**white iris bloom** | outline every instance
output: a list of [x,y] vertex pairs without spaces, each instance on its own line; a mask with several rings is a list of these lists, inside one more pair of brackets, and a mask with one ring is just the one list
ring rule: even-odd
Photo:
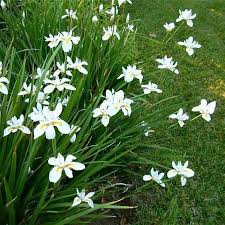
[[189,117],[186,112],[185,114],[182,108],[180,108],[177,113],[172,114],[168,117],[171,119],[175,119],[179,121],[178,122],[181,128],[182,127],[184,126],[184,121],[188,120],[189,118]]
[[68,178],[73,178],[73,174],[72,170],[79,171],[83,170],[85,169],[85,165],[81,163],[77,162],[72,162],[77,158],[72,155],[68,155],[65,160],[64,157],[59,153],[57,156],[57,158],[53,157],[49,158],[48,163],[53,166],[54,166],[52,170],[50,171],[49,176],[49,181],[53,183],[57,183],[60,179],[62,175],[63,170]]
[[141,84],[143,79],[142,71],[139,69],[137,69],[136,65],[132,66],[128,65],[126,69],[123,66],[122,68],[123,72],[117,79],[125,78],[124,79],[124,81],[128,83],[132,81],[136,78],[137,79],[138,79]]
[[194,54],[194,49],[197,48],[201,48],[201,46],[198,42],[194,40],[192,36],[190,36],[190,37],[182,42],[178,42],[179,45],[184,46],[186,47],[186,51],[188,54],[190,56]]
[[175,73],[175,74],[179,74],[179,72],[177,68],[176,70],[177,64],[177,62],[173,62],[172,58],[173,57],[169,58],[166,56],[164,56],[164,57],[160,59],[156,59],[156,61],[161,65],[158,65],[158,68],[161,69],[167,69]]
[[31,134],[30,129],[23,125],[24,120],[24,116],[23,114],[21,115],[20,116],[18,120],[15,116],[10,119],[12,120],[7,121],[8,127],[4,129],[4,133],[3,136],[6,136],[10,134],[10,133],[14,133],[20,130],[21,131],[25,134]]
[[86,195],[85,193],[85,189],[80,192],[79,191],[77,188],[77,198],[76,196],[72,204],[72,207],[76,206],[82,203],[82,202],[86,203],[92,208],[94,208],[94,204],[91,198],[94,196],[95,192],[91,192]]
[[152,180],[159,184],[160,186],[165,187],[165,185],[162,180],[162,178],[163,178],[165,174],[163,173],[159,173],[159,172],[158,170],[154,171],[154,168],[152,168],[150,174],[151,175],[144,175],[143,178],[144,181],[148,181]]
[[45,134],[46,138],[49,140],[54,139],[56,135],[55,128],[56,127],[59,131],[60,133],[64,134],[68,134],[71,132],[70,127],[70,125],[63,120],[59,118],[59,117],[62,112],[62,104],[58,103],[54,111],[49,110],[47,106],[44,107],[42,111],[42,114],[39,119],[37,118],[35,119],[39,121],[39,123],[34,130],[34,139],[35,139]]
[[178,18],[177,17],[176,22],[181,22],[179,21],[185,20],[187,24],[189,27],[193,27],[193,21],[191,20],[195,19],[196,15],[197,14],[192,14],[192,9],[188,10],[189,9],[185,9],[184,11],[179,10],[179,14],[180,14]]
[[182,176],[181,177],[181,185],[184,186],[186,185],[187,179],[188,178],[193,177],[194,175],[194,171],[192,169],[188,168],[188,161],[185,162],[183,166],[180,160],[176,166],[176,164],[173,160],[172,165],[173,169],[169,170],[167,174],[168,179],[169,178],[172,178],[178,175]]
[[216,101],[210,102],[212,103],[207,103],[207,100],[206,99],[202,99],[200,105],[193,108],[192,111],[195,112],[199,112],[201,114],[202,118],[208,122],[211,121],[211,115],[214,113],[216,105]]

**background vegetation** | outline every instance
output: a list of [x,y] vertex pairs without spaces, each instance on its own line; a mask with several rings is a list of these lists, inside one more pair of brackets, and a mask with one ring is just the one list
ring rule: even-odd
[[[186,102],[184,107],[189,108],[200,101],[201,97],[211,100],[217,100],[217,108],[211,123],[207,123],[200,119],[189,124],[182,129],[178,127],[168,130],[159,129],[153,136],[149,143],[158,143],[162,146],[174,149],[173,151],[159,149],[158,151],[146,150],[146,155],[153,160],[169,166],[172,159],[177,158],[178,160],[182,156],[190,161],[191,167],[196,171],[196,176],[183,188],[171,186],[164,190],[156,185],[147,192],[143,194],[142,198],[134,197],[134,201],[138,206],[132,221],[132,225],[171,224],[223,224],[225,220],[225,202],[224,198],[225,188],[225,141],[225,119],[224,121],[225,110],[224,106],[225,100],[225,4],[224,0],[181,0],[136,0],[130,8],[133,18],[138,19],[138,31],[140,35],[137,41],[139,52],[138,58],[140,62],[143,62],[142,67],[147,74],[149,79],[159,84],[164,93],[159,97],[164,98],[168,96],[180,96],[173,101]],[[166,54],[174,57],[178,60],[183,57],[184,52],[175,42],[183,40],[192,35],[203,47],[197,51],[193,57],[185,56],[179,66],[180,70],[180,76],[175,76],[169,73],[166,77],[161,74],[155,74],[153,69],[157,66],[154,61],[158,55],[162,56]],[[193,28],[183,27],[172,40],[159,51],[159,45],[156,41],[164,39],[166,33],[162,25],[166,22],[174,22],[178,15],[178,9],[192,9],[197,15]]]

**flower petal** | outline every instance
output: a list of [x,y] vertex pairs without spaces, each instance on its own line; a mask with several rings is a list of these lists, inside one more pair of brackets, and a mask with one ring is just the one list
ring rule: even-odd
[[72,207],[77,206],[77,205],[81,204],[82,201],[81,200],[79,197],[75,197],[75,198],[72,204]]
[[172,169],[168,171],[167,176],[169,178],[175,177],[178,173],[175,169]]
[[55,167],[50,171],[49,176],[49,181],[53,183],[57,183],[60,178],[61,178],[62,172],[63,169],[58,167]]
[[65,173],[68,178],[73,178],[73,174],[72,170],[66,167],[67,168],[64,168]]
[[71,167],[69,168],[71,168],[78,171],[83,170],[85,169],[85,165],[81,163],[77,162],[71,162]]

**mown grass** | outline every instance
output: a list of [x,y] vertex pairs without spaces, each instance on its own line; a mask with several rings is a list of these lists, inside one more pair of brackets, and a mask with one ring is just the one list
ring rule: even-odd
[[[132,225],[169,224],[224,224],[225,218],[225,202],[224,198],[225,188],[225,119],[224,121],[225,110],[224,106],[225,100],[225,5],[224,0],[198,0],[136,0],[131,8],[133,19],[142,19],[137,21],[138,28],[138,32],[146,37],[139,37],[137,43],[139,50],[139,54],[137,58],[146,74],[146,81],[150,80],[160,85],[164,92],[159,98],[163,98],[171,96],[179,96],[173,101],[178,103],[189,111],[192,117],[196,116],[190,112],[192,107],[199,104],[201,98],[217,101],[217,109],[210,124],[199,118],[181,129],[177,127],[168,130],[158,129],[150,141],[152,143],[157,143],[161,146],[168,147],[174,150],[161,150],[153,151],[146,149],[146,157],[161,164],[169,167],[172,160],[189,160],[191,168],[195,169],[196,175],[194,178],[189,180],[187,185],[182,188],[179,182],[174,181],[164,190],[156,184],[153,184],[147,193],[143,193],[142,197],[134,197],[134,203],[139,206],[135,212],[132,221]],[[159,56],[163,56],[166,54],[173,57],[177,62],[185,54],[184,49],[179,47],[176,42],[187,38],[192,36],[201,43],[203,47],[195,52],[197,53],[192,57],[185,56],[179,64],[180,75],[176,76],[171,73],[154,73],[157,64],[153,61]],[[163,40],[165,33],[163,26],[164,22],[173,22],[178,16],[178,9],[187,9],[192,8],[194,13],[198,13],[192,29],[184,25],[181,29],[169,43],[161,48],[154,40]],[[147,172],[153,165],[149,165],[149,167],[143,167],[143,173]]]

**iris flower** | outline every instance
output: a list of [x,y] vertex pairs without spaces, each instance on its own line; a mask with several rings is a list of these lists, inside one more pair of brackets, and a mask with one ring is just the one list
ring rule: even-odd
[[23,125],[24,120],[24,116],[23,114],[21,115],[20,116],[18,120],[15,116],[10,119],[12,120],[7,121],[8,127],[4,129],[4,133],[3,136],[6,136],[10,134],[10,133],[14,133],[20,130],[21,131],[25,134],[31,134],[30,129]]
[[188,168],[188,161],[185,162],[183,166],[180,160],[176,166],[176,164],[173,160],[172,165],[173,169],[169,170],[167,174],[168,179],[169,178],[172,178],[178,175],[182,176],[181,177],[181,185],[184,186],[186,185],[187,179],[188,178],[193,177],[194,175],[194,171],[192,169]]
[[54,157],[49,158],[48,163],[53,166],[54,166],[52,170],[50,171],[49,176],[49,181],[53,183],[57,183],[60,179],[62,175],[63,170],[68,178],[73,178],[73,174],[72,170],[79,171],[83,170],[85,169],[85,165],[79,162],[72,162],[77,158],[72,155],[69,154],[66,158],[66,159],[59,153],[56,158]]
[[200,105],[193,108],[192,111],[195,112],[199,112],[201,114],[202,118],[208,122],[211,121],[211,115],[214,113],[216,105],[216,101],[210,102],[212,103],[207,103],[207,100],[206,99],[202,99]]

